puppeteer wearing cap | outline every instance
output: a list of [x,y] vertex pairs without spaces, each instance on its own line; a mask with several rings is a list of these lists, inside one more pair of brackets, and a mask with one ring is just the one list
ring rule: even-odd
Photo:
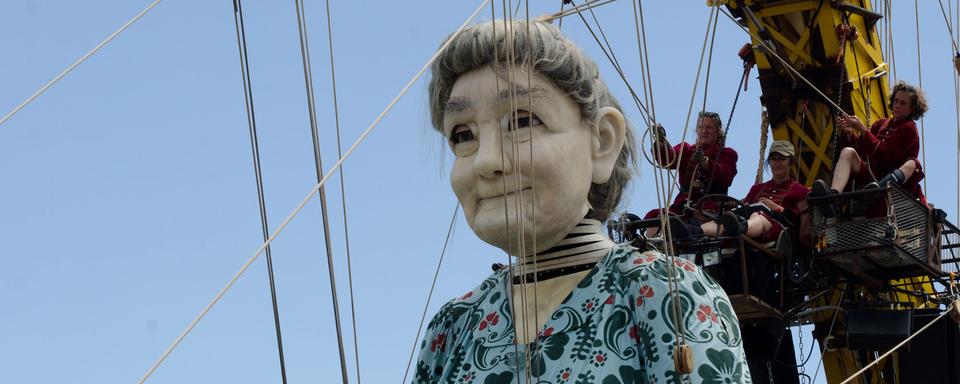
[[[791,171],[796,162],[794,145],[790,141],[775,140],[770,147],[769,154],[766,161],[772,175],[770,180],[753,185],[747,195],[743,200],[743,204],[763,204],[768,210],[755,211],[746,216],[741,216],[729,211],[725,212],[718,222],[706,222],[698,228],[687,225],[676,225],[681,231],[702,233],[709,236],[734,236],[743,234],[762,243],[776,241],[787,228],[789,224],[807,226],[807,221],[805,213],[807,208],[806,197],[809,190],[792,176]],[[801,236],[800,241],[809,241]],[[803,234],[807,232],[801,230],[798,234]]]

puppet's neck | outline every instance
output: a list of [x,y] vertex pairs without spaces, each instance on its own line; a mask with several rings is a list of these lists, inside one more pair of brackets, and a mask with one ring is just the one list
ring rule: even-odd
[[577,272],[590,268],[605,255],[615,244],[606,236],[602,232],[602,223],[594,219],[584,218],[559,242],[547,250],[534,255],[525,256],[514,270],[514,276],[518,278],[526,273],[528,281],[533,279],[542,280]]

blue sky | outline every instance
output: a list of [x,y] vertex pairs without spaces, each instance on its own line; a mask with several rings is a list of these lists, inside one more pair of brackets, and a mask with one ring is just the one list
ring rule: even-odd
[[[88,383],[135,382],[262,242],[231,1],[165,1],[54,87],[0,127],[0,264],[0,382],[57,382]],[[425,82],[419,81],[344,165],[362,382],[396,382],[401,379],[456,200],[449,189],[443,143],[429,126]],[[360,134],[432,54],[444,36],[458,27],[480,1],[335,2],[331,5],[342,133],[346,147]],[[293,2],[246,1],[244,8],[269,222],[276,227],[316,182]],[[146,1],[10,1],[0,2],[0,113],[5,114],[150,2]],[[261,257],[159,369],[149,382],[280,382],[265,263]],[[335,382],[339,375],[319,205],[314,199],[275,242],[273,250],[289,382]],[[680,138],[709,10],[702,1],[655,2],[644,2],[657,114],[674,142]],[[928,197],[956,218],[957,144],[950,42],[936,3],[924,1],[920,27],[924,85],[932,104],[926,123]],[[428,314],[488,275],[491,263],[506,261],[501,251],[482,244],[461,220],[457,224]],[[336,160],[324,3],[305,2],[324,164],[328,169]],[[728,143],[740,152],[740,170],[730,194],[743,197],[751,184],[758,160],[759,90],[755,70],[737,108]],[[741,70],[737,51],[749,38],[721,15],[708,94],[708,108],[728,115]],[[640,87],[631,2],[620,1],[596,10],[629,79]],[[336,269],[352,377],[354,367],[339,181],[328,188]],[[894,19],[897,72],[902,80],[918,81],[912,6],[897,2]],[[595,58],[614,93],[625,102],[628,94],[577,17],[566,19],[562,29]],[[655,206],[651,166],[643,164],[625,208],[641,213]],[[531,3],[534,16],[556,10],[558,1]],[[625,103],[627,116],[639,126],[639,112]],[[489,8],[477,20],[490,20]]]

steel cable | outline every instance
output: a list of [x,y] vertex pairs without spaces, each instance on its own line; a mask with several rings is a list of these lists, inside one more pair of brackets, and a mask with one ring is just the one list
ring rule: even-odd
[[[259,147],[259,143],[257,131],[251,78],[249,66],[249,59],[241,1],[234,0],[234,18],[243,85],[246,111],[252,154],[257,193],[262,235],[265,242],[269,237],[269,229],[265,199]],[[287,384],[285,361],[279,312],[271,247],[267,246],[264,251],[266,262],[276,338],[278,350],[280,371],[282,383]]]
[[146,381],[206,315],[232,287],[264,250],[268,246],[278,237],[286,227],[300,212],[332,175],[336,171],[341,167],[344,161],[348,159],[385,116],[410,89],[444,50],[448,47],[453,40],[477,15],[486,5],[489,0],[484,0],[481,4],[450,37],[427,61],[398,94],[360,135],[357,139],[324,175],[322,179],[315,185],[308,192],[272,233],[264,243],[260,245],[226,284],[187,326],[147,371],[139,381],[141,384]]

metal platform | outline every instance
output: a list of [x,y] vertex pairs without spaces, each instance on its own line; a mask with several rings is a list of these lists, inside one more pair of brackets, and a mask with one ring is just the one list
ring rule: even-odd
[[[925,275],[935,277],[942,275],[939,244],[939,231],[932,218],[932,211],[920,203],[898,186],[891,185],[883,188],[844,193],[832,196],[810,197],[812,237],[815,243],[815,258],[817,262],[829,264],[851,276],[868,283],[883,280]],[[833,215],[825,214],[832,210]]]
[[734,294],[729,296],[730,300],[738,319],[742,323],[748,323],[760,321],[768,321],[771,319],[783,319],[783,313],[755,296],[744,294]]

